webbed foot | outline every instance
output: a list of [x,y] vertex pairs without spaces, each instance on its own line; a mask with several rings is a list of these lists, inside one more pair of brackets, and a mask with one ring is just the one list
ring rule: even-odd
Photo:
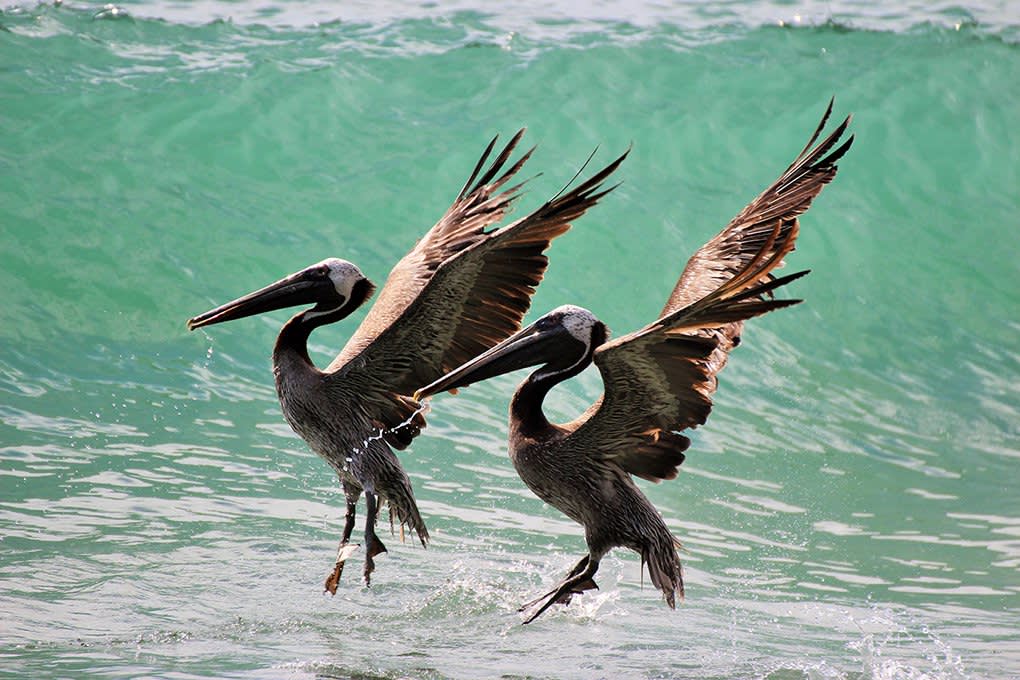
[[363,575],[366,586],[370,586],[371,575],[375,568],[374,557],[380,554],[388,552],[385,546],[375,535],[368,537],[366,544],[366,556]]
[[324,589],[332,595],[335,595],[345,563],[361,545],[357,544],[341,544],[338,550],[336,562],[334,568],[327,578],[324,585]]

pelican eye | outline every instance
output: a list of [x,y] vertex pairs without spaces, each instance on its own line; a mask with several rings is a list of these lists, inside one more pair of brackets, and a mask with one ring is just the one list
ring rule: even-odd
[[554,317],[552,316],[545,316],[538,320],[535,325],[538,330],[548,330],[560,324],[561,320],[559,316]]

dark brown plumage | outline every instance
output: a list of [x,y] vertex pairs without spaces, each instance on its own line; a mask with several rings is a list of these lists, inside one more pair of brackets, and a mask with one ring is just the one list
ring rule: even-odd
[[358,500],[364,491],[366,503],[364,579],[368,583],[374,567],[373,557],[386,550],[375,532],[376,513],[385,501],[401,524],[414,530],[424,546],[429,535],[416,504],[409,479],[391,448],[404,449],[425,425],[418,405],[405,395],[516,332],[547,266],[546,248],[610,190],[601,186],[623,160],[625,154],[574,188],[565,190],[530,214],[502,228],[486,230],[504,218],[518,196],[519,184],[504,188],[531,155],[531,150],[505,168],[524,131],[520,130],[485,168],[496,142],[493,138],[448,212],[392,270],[379,298],[337,358],[323,371],[314,366],[307,352],[307,340],[314,328],[343,319],[372,295],[374,286],[353,263],[329,258],[246,296],[195,317],[188,321],[189,329],[295,305],[315,305],[291,318],[281,330],[272,357],[282,411],[292,428],[337,471],[348,503],[336,567],[327,579],[325,589],[335,592],[345,562],[356,547],[349,544]]
[[[800,301],[771,299],[772,291],[806,272],[775,279],[770,274],[794,248],[799,217],[836,173],[836,162],[850,147],[853,137],[832,151],[846,129],[849,118],[815,148],[811,148],[830,115],[832,103],[807,146],[785,173],[690,259],[660,318],[637,332],[609,341],[607,328],[587,310],[569,305],[560,307],[467,364],[422,389],[414,396],[422,398],[527,366],[541,366],[518,387],[510,406],[510,457],[521,478],[535,494],[584,526],[589,552],[554,590],[521,608],[539,605],[525,623],[532,621],[555,602],[567,603],[571,596],[596,587],[593,577],[603,556],[615,546],[636,550],[670,607],[674,607],[676,594],[684,594],[678,544],[649,500],[634,483],[632,475],[656,482],[675,478],[691,441],[680,432],[704,423],[710,413],[717,376],[747,319]],[[605,387],[604,396],[575,421],[561,425],[549,423],[542,410],[543,399],[553,386],[577,374],[593,362],[599,368]]]

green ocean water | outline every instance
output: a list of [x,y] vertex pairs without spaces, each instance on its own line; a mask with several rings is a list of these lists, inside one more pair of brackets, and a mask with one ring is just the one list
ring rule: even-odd
[[[1020,54],[1015,23],[989,26],[956,7],[943,20],[735,23],[692,13],[698,24],[524,17],[511,32],[481,9],[406,18],[283,25],[262,7],[247,21],[181,20],[189,5],[171,5],[161,18],[141,4],[126,11],[98,6],[22,6],[0,14],[0,677],[651,678],[883,679],[1020,678]],[[428,550],[390,538],[369,590],[350,577],[335,598],[320,593],[342,523],[343,498],[330,471],[283,422],[273,388],[269,355],[285,311],[188,334],[184,319],[328,256],[350,259],[377,283],[449,205],[489,139],[528,126],[526,141],[538,145],[518,215],[558,191],[597,146],[596,164],[634,145],[617,190],[551,247],[551,265],[529,318],[567,301],[592,309],[617,335],[639,328],[659,312],[688,256],[773,179],[800,150],[833,94],[837,118],[852,112],[855,142],[836,179],[807,214],[789,268],[813,270],[789,291],[806,303],[752,322],[722,375],[713,415],[699,430],[677,481],[643,487],[684,544],[688,598],[673,613],[641,578],[638,556],[618,551],[603,562],[599,590],[522,628],[515,609],[559,578],[585,550],[581,530],[527,491],[505,457],[506,404],[520,373],[433,400],[428,429],[402,456],[434,540]],[[549,415],[568,421],[600,395],[599,374],[591,370],[552,394]],[[360,313],[312,336],[313,359],[328,364],[364,315]]]

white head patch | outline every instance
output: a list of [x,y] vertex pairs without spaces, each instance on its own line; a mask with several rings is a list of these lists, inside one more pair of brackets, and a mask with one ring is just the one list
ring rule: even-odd
[[550,312],[547,316],[558,314],[562,316],[561,324],[573,337],[586,346],[590,344],[592,327],[599,321],[589,310],[570,304],[558,307]]
[[365,278],[363,274],[357,266],[348,261],[336,258],[327,258],[314,266],[320,266],[325,265],[329,271],[329,276],[338,294],[342,296],[346,300],[350,298],[355,283]]

